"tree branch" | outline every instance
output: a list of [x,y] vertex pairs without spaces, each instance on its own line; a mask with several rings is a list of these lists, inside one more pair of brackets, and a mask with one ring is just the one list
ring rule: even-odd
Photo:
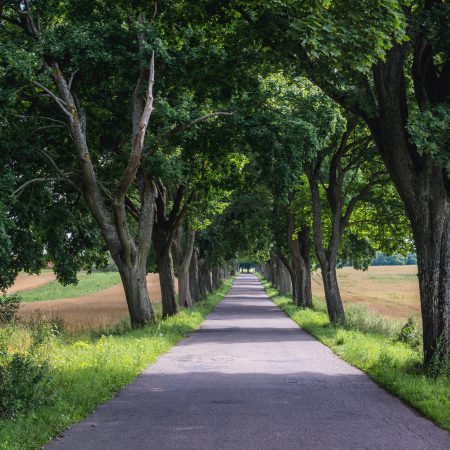
[[64,181],[68,181],[67,177],[58,177],[50,178],[38,177],[30,180],[24,183],[11,194],[13,196],[18,196],[24,191],[26,187],[32,184],[42,182],[49,182]]
[[197,118],[186,124],[178,125],[174,127],[166,133],[161,136],[153,146],[154,147],[149,147],[144,150],[145,155],[151,155],[157,148],[161,144],[166,141],[173,135],[179,133],[188,129],[201,122],[213,117],[224,116],[231,116],[235,114],[235,112],[227,112],[219,111],[217,112],[213,112],[202,116]]
[[53,98],[63,112],[71,119],[72,119],[72,115],[68,109],[67,108],[67,103],[59,97],[56,95],[50,90],[38,82],[34,81],[32,83],[41,89]]

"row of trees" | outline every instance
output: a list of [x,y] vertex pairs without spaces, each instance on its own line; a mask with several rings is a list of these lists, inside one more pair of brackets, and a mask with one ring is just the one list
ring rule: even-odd
[[123,281],[132,323],[136,328],[153,320],[145,279],[154,260],[160,274],[164,316],[174,314],[178,309],[174,286],[175,270],[179,279],[180,305],[187,306],[223,277],[236,260],[270,262],[265,270],[274,277],[274,268],[289,275],[294,301],[303,308],[311,306],[311,269],[321,268],[330,320],[340,324],[346,320],[336,276],[337,266],[350,263],[365,269],[377,250],[389,253],[417,251],[426,363],[437,353],[450,354],[450,220],[448,139],[450,79],[449,5],[445,2],[355,1],[174,1],[164,5],[142,1],[11,1],[0,1],[1,135],[1,285],[9,286],[20,269],[35,273],[51,258],[60,281],[73,282],[79,269],[104,262],[106,249],[111,254]]

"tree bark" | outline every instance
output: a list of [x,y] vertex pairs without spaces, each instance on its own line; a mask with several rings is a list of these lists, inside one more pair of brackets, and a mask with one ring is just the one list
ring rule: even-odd
[[336,262],[332,260],[326,260],[324,264],[320,264],[321,268],[328,313],[330,322],[335,323],[344,323],[345,319],[345,315],[337,279]]
[[204,270],[205,270],[204,274],[205,280],[206,293],[208,294],[212,292],[213,290],[212,282],[212,278],[211,271],[207,265],[206,265]]
[[212,269],[212,286],[213,290],[217,290],[220,286],[221,281],[220,280],[220,270],[219,266],[215,265],[214,265]]
[[139,328],[150,322],[151,322],[153,314],[148,293],[146,276],[147,274],[145,264],[141,267],[131,267],[124,265],[118,267],[125,293],[129,313],[131,322],[133,328]]
[[324,287],[328,314],[330,322],[338,324],[345,324],[345,314],[340,294],[336,271],[337,258],[339,246],[339,242],[342,232],[341,223],[340,221],[342,208],[339,204],[334,206],[332,213],[332,229],[327,250],[324,250],[322,224],[322,212],[318,184],[312,169],[308,167],[307,172],[312,198],[313,222],[313,239],[317,257],[319,261]]
[[[437,166],[429,155],[419,155],[416,148],[410,141],[406,129],[408,115],[406,82],[404,72],[408,46],[395,44],[388,54],[385,62],[378,64],[374,69],[374,76],[377,100],[379,105],[379,117],[374,119],[366,118],[367,123],[371,130],[390,175],[405,205],[411,223],[416,246],[423,330],[424,362],[429,363],[438,349],[443,355],[450,356],[450,183],[445,170]],[[434,103],[443,99],[437,95],[437,83],[433,85],[434,93],[428,100]],[[426,85],[417,93],[419,106],[422,98],[426,93]],[[420,60],[415,54],[415,73],[419,73]],[[420,83],[416,79],[416,90]]]
[[195,240],[195,230],[188,230],[187,235],[187,241],[184,249],[181,234],[181,227],[177,233],[176,246],[178,278],[178,284],[179,304],[183,307],[192,307],[192,300],[190,288],[189,266],[190,266]]
[[305,226],[297,233],[295,231],[294,217],[290,211],[288,211],[288,246],[291,257],[291,275],[293,290],[293,297],[295,304],[303,308],[312,307],[311,273],[310,268],[310,253],[311,249],[310,232],[309,227]]
[[[144,141],[149,121],[153,108],[154,57],[151,58],[148,79],[146,79],[147,68],[141,63],[139,75],[132,98],[132,143],[130,156],[117,184],[112,199],[112,211],[106,207],[106,202],[91,159],[87,136],[87,116],[80,102],[75,88],[65,77],[57,62],[51,57],[47,55],[44,59],[57,91],[59,97],[45,87],[39,84],[55,101],[64,114],[68,123],[82,174],[82,183],[80,190],[104,238],[107,247],[119,270],[125,291],[132,327],[138,328],[152,321],[153,314],[147,290],[145,266],[151,240],[154,215],[154,201],[155,195],[154,186],[141,169],[141,159]],[[136,218],[138,227],[137,239],[131,233],[126,210],[126,195],[136,178],[141,202],[141,209]],[[143,44],[143,36],[138,34],[139,49]],[[147,91],[145,97],[142,96],[142,88],[147,82]],[[40,39],[40,32],[36,29],[36,39]],[[141,15],[139,21],[143,20]]]
[[171,251],[161,250],[156,249],[156,244],[155,247],[157,254],[157,259],[159,276],[162,302],[162,317],[165,318],[176,314],[178,309],[177,307],[175,287],[175,279],[172,255]]
[[191,297],[193,302],[198,301],[201,297],[199,285],[199,278],[198,255],[198,249],[194,248],[189,269],[189,282]]
[[199,290],[201,298],[205,298],[207,295],[209,291],[208,292],[207,277],[207,272],[206,261],[204,258],[200,258],[198,262],[198,270]]

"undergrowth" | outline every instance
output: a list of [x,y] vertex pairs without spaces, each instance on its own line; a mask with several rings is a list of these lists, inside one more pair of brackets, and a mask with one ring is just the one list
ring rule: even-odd
[[341,358],[368,374],[376,382],[411,405],[423,414],[450,432],[450,369],[438,361],[427,369],[422,367],[422,349],[420,343],[420,332],[410,320],[405,326],[376,316],[359,308],[347,307],[347,322],[345,326],[331,326],[327,315],[325,302],[314,298],[314,309],[301,309],[294,304],[291,298],[282,296],[267,282],[262,280],[266,292],[279,307],[305,330],[329,347]]
[[[95,334],[70,336],[59,330],[57,324],[36,324],[32,327],[18,324],[0,328],[0,342],[3,346],[4,366],[6,359],[19,358],[19,376],[24,384],[24,392],[29,392],[34,376],[36,397],[26,407],[18,400],[14,411],[8,411],[11,418],[0,420],[0,449],[10,450],[39,448],[64,429],[87,416],[96,406],[112,398],[116,392],[131,382],[148,364],[153,362],[189,333],[197,329],[205,317],[224,296],[233,283],[228,279],[217,292],[210,294],[206,300],[196,303],[192,309],[182,309],[177,315],[139,330],[130,330],[127,321],[107,330],[100,336]],[[10,388],[15,389],[10,377]]]

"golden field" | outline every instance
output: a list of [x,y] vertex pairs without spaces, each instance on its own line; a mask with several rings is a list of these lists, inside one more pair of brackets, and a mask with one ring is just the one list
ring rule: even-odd
[[[404,322],[411,316],[420,324],[420,312],[419,289],[417,275],[417,266],[372,266],[366,271],[362,271],[351,268],[338,269],[338,279],[344,304],[358,304],[379,315],[399,321]],[[314,272],[313,277],[313,294],[318,297],[325,297],[320,272]]]

